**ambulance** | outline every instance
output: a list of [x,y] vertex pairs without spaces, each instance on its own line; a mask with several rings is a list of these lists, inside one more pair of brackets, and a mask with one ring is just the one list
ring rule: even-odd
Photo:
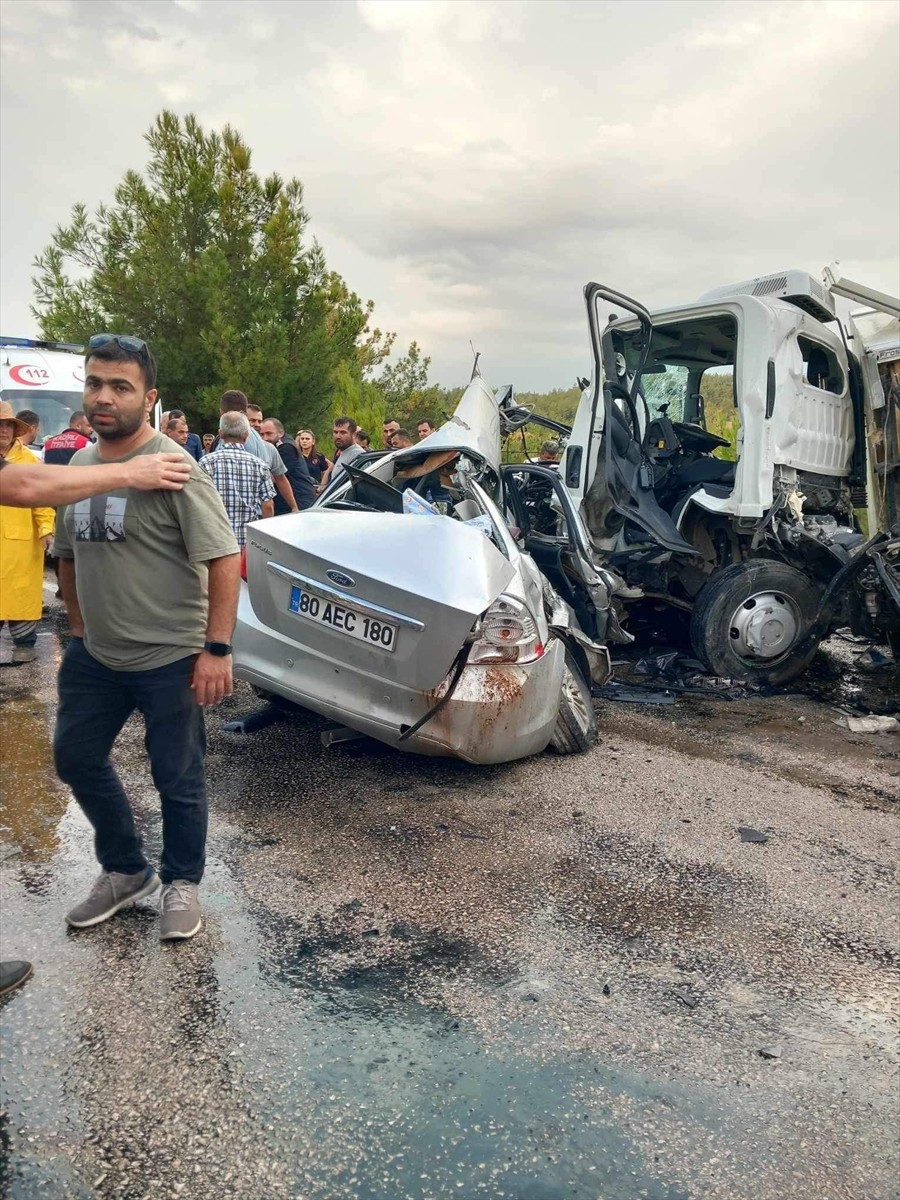
[[68,427],[71,415],[83,408],[84,364],[84,347],[76,344],[0,336],[0,398],[9,402],[16,413],[26,409],[36,412],[40,419],[40,427],[34,449],[39,449],[44,439],[54,436]]

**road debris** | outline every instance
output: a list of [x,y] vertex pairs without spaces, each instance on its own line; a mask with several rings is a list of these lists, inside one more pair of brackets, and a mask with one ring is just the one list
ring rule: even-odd
[[675,988],[670,989],[670,995],[685,1005],[688,1009],[692,1010],[698,1006],[699,1000],[687,988]]
[[593,687],[592,694],[598,698],[627,703],[662,705],[675,703],[676,696],[671,690],[654,688],[640,685],[632,686],[612,682],[600,687]]
[[263,707],[241,719],[223,723],[221,728],[225,732],[244,734],[252,734],[269,727],[285,719],[287,715],[284,706],[274,703],[268,703]]
[[323,746],[327,748],[335,744],[358,740],[364,736],[362,733],[344,726],[333,726],[321,732],[320,737]]
[[900,720],[894,716],[878,715],[872,715],[863,717],[845,716],[846,727],[853,733],[883,733],[900,731]]
[[737,831],[739,834],[742,842],[758,844],[766,844],[769,839],[768,835],[751,827],[743,826],[738,826]]

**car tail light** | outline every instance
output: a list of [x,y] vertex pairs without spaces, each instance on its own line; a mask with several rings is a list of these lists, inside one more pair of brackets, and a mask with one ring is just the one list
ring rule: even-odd
[[544,649],[535,621],[526,605],[522,601],[506,595],[500,595],[492,604],[473,631],[473,641],[468,660],[469,664],[520,663],[533,661],[543,655]]
[[240,557],[240,573],[242,580],[246,582],[248,580],[247,565],[247,551],[246,546],[241,548]]

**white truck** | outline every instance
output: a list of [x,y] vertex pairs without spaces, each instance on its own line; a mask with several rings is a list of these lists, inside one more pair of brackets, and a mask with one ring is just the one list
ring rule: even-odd
[[[592,282],[584,288],[594,369],[585,385],[561,469],[565,486],[581,510],[599,560],[624,579],[623,608],[651,597],[689,613],[692,645],[697,656],[719,676],[784,682],[805,669],[822,634],[841,623],[900,648],[900,435],[900,301],[827,273],[823,284],[801,271],[787,271],[718,289],[691,303],[652,313],[629,297]],[[705,404],[712,393],[729,396],[738,425],[735,461],[719,456],[729,442],[706,429]],[[866,305],[866,311],[840,320],[835,295]]]
[[0,398],[9,402],[15,411],[32,410],[40,417],[40,428],[34,449],[39,449],[44,439],[54,436],[68,427],[71,415],[83,407],[84,367],[83,346],[66,343],[0,336]]

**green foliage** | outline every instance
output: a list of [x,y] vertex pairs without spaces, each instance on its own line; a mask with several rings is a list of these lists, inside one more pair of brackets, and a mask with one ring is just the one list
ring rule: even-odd
[[321,246],[305,238],[308,221],[301,182],[273,174],[263,179],[251,169],[251,151],[232,127],[206,134],[195,117],[162,112],[146,136],[150,157],[144,174],[129,170],[115,191],[114,203],[90,214],[82,203],[74,206],[70,223],[55,230],[50,244],[35,261],[35,315],[46,338],[84,342],[93,331],[110,330],[138,334],[151,344],[160,366],[161,393],[167,407],[182,406],[195,424],[211,425],[222,390],[235,387],[295,428],[298,424],[319,425],[328,420],[339,388],[359,384],[389,356],[395,335],[370,328],[373,302],[363,303],[336,273],[328,271]]
[[379,448],[382,426],[386,411],[386,403],[378,385],[368,380],[360,379],[348,362],[339,364],[333,375],[334,393],[332,401],[332,410],[328,415],[328,421],[314,429],[321,446],[330,447],[332,443],[331,434],[332,423],[337,417],[351,416],[372,440],[372,448]]
[[740,427],[739,413],[734,405],[733,378],[731,373],[713,374],[707,371],[701,378],[700,390],[704,403],[705,424],[708,431],[729,441],[729,447],[716,449],[716,457],[736,462],[738,455],[737,438]]
[[[382,417],[389,416],[394,418],[415,437],[415,428],[418,421],[426,417],[439,426],[454,411],[464,391],[463,387],[448,388],[428,384],[428,374],[431,358],[423,355],[417,342],[412,341],[406,355],[386,367],[376,382],[385,402]],[[380,434],[380,424],[374,432]]]
[[[521,406],[534,405],[534,411],[543,416],[572,426],[581,396],[581,389],[576,386],[566,389],[554,389],[546,393],[516,392],[517,403]],[[503,449],[503,462],[521,462],[537,458],[542,444],[549,440],[557,440],[551,430],[535,425],[527,425],[523,431],[517,431],[506,440]]]
[[395,362],[387,365],[377,381],[390,414],[395,415],[401,413],[407,414],[411,411],[410,406],[428,385],[428,372],[431,361],[430,357],[423,355],[416,341],[412,341],[406,355]]

